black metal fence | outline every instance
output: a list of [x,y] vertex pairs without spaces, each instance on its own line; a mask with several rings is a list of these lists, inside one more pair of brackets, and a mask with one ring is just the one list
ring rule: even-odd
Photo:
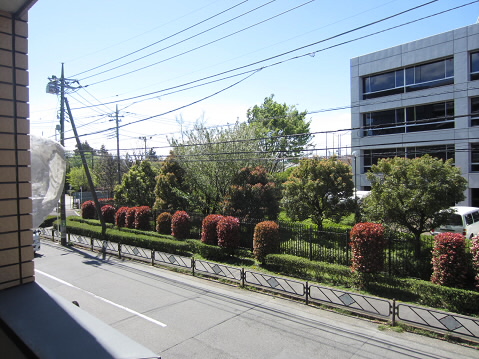
[[[288,254],[305,258],[316,261],[349,266],[351,262],[350,234],[348,230],[330,228],[318,231],[316,226],[280,221],[276,221],[279,225],[280,237],[279,254]],[[429,280],[432,273],[431,259],[432,261],[433,236],[422,238],[421,249],[420,253],[416,253],[413,238],[401,237],[394,233],[387,233],[388,246],[385,252],[385,270],[390,275],[402,277],[413,277]],[[247,219],[240,219],[241,242],[240,247],[252,250],[255,225],[263,220]],[[205,215],[194,213],[190,213],[191,228],[190,233],[191,238],[201,239],[202,223]]]

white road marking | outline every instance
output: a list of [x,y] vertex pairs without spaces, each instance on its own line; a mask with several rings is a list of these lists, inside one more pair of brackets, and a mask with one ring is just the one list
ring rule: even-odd
[[166,327],[167,325],[161,322],[149,317],[135,311],[126,307],[99,296],[95,294],[75,286],[69,283],[54,276],[48,274],[39,270],[35,269],[35,272],[57,281],[69,287],[74,288],[90,295],[97,299],[112,305],[116,307],[124,310],[132,314],[140,317],[144,319],[162,327]]

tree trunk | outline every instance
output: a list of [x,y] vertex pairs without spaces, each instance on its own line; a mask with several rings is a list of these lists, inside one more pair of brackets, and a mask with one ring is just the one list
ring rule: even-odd
[[414,233],[415,239],[414,248],[414,252],[415,258],[420,258],[421,252],[421,241],[420,236],[421,238],[421,233]]

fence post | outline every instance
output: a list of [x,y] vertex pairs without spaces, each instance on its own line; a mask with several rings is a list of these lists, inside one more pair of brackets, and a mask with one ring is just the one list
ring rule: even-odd
[[155,258],[155,251],[153,248],[151,251],[151,265],[154,266]]
[[195,260],[193,256],[191,259],[191,261],[192,275],[195,276]]
[[54,233],[55,229],[53,227],[52,230],[52,239],[53,243],[55,240]]
[[308,281],[306,281],[305,288],[305,297],[306,305],[309,305],[309,285]]
[[313,227],[314,226],[310,225],[309,230],[309,260],[312,261],[313,257],[313,245],[312,241],[313,233]]
[[245,282],[245,278],[246,274],[245,273],[245,269],[243,268],[241,268],[241,285],[244,289]]
[[345,242],[346,256],[346,265],[350,265],[350,255],[349,257],[350,251],[350,246],[349,242],[350,238],[350,232],[349,230],[345,232],[346,237],[345,240],[346,244]]
[[393,299],[392,304],[392,326],[395,326],[396,322],[396,303],[395,299]]
[[389,233],[388,235],[389,239],[388,240],[388,248],[389,246],[388,255],[388,273],[390,277],[392,274],[392,241],[392,237]]

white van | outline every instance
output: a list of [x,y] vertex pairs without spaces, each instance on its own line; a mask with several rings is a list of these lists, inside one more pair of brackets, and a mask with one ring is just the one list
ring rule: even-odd
[[432,231],[434,232],[431,233],[436,234],[442,232],[446,232],[461,233],[467,238],[471,238],[474,236],[479,234],[479,208],[475,207],[460,206],[450,207],[454,212],[448,218],[447,223]]

